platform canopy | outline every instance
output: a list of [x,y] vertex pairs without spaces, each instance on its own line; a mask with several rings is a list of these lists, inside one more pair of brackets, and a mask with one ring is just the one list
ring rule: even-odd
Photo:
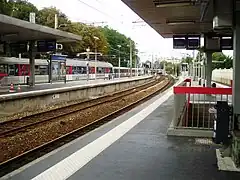
[[41,40],[56,40],[59,42],[70,42],[82,40],[82,37],[74,34],[62,31],[44,26],[17,19],[12,17],[0,14],[0,31],[1,41],[20,41]]
[[208,32],[212,30],[213,25],[213,1],[207,0],[121,0],[160,34],[165,38],[171,38],[175,34],[187,34],[185,33],[194,34],[198,34]]

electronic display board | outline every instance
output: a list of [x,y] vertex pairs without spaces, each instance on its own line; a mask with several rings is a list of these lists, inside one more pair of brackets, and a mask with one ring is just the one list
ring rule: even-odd
[[229,37],[221,37],[220,44],[221,50],[233,50],[233,37],[231,36]]
[[9,44],[10,48],[10,51],[14,53],[23,53],[28,52],[28,42],[14,42],[16,43],[11,43]]
[[56,41],[54,40],[46,40],[42,41],[38,41],[37,44],[37,51],[40,52],[44,52],[55,51],[56,49]]
[[191,50],[199,49],[200,47],[200,37],[201,39],[200,35],[194,35],[192,36],[187,36],[187,40],[185,41],[187,41],[187,45],[186,49]]
[[173,48],[176,49],[186,49],[186,37],[185,36],[175,35],[173,37]]

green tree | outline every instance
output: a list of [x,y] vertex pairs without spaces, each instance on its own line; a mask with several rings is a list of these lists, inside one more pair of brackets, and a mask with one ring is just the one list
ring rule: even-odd
[[[70,54],[80,52],[85,52],[87,48],[90,48],[90,51],[94,52],[96,47],[98,52],[100,52],[104,54],[106,54],[108,50],[108,44],[106,39],[103,33],[97,28],[93,26],[89,26],[81,23],[71,23],[66,26],[61,28],[61,30],[62,30],[76,34],[82,36],[82,41],[79,41],[75,43],[63,43],[64,49],[65,52],[69,52]],[[99,38],[99,40],[94,39],[94,36]]]
[[[63,43],[64,52],[70,54],[75,54],[81,52],[85,52],[88,47],[90,48],[90,51],[95,51],[95,42],[96,44],[97,50],[98,52],[107,53],[108,47],[107,41],[104,35],[97,27],[91,26],[86,25],[82,23],[79,23],[71,22],[64,13],[54,7],[49,7],[51,8],[45,8],[43,9],[39,12],[40,16],[40,24],[50,27],[54,28],[55,24],[55,14],[59,15],[58,16],[58,29],[61,30],[69,32],[82,36],[82,41],[80,41],[73,43]],[[100,39],[95,41],[94,36],[98,37]]]
[[0,0],[0,14],[9,15],[11,15],[12,9],[12,3],[7,2],[7,0]]
[[13,2],[12,7],[12,11],[11,16],[22,20],[29,21],[29,15],[32,11],[33,12],[36,14],[36,19],[37,23],[38,21],[37,17],[39,16],[38,12],[39,13],[38,9],[31,3],[25,0],[17,0]]
[[185,63],[191,64],[193,62],[193,58],[189,56],[186,57],[181,59],[183,60],[180,62]]
[[167,62],[165,65],[165,69],[168,74],[174,74],[174,64],[170,62]]
[[227,56],[221,52],[216,52],[212,54],[212,60],[213,62],[214,60],[212,69],[224,69],[224,68],[228,69],[233,67],[233,58],[229,56]]
[[31,3],[26,0],[10,0],[8,1],[4,0],[0,0],[0,13],[3,14],[17,18],[22,20],[29,21],[29,16],[30,12],[34,12],[36,13],[36,17],[38,17],[38,12],[39,12],[37,8]]
[[43,9],[39,11],[39,23],[42,25],[48,26],[49,27],[54,28],[55,24],[55,14],[57,14],[58,18],[58,24],[61,28],[61,26],[66,26],[70,24],[71,23],[70,21],[64,13],[54,7],[51,7],[47,8],[43,8]]
[[[130,59],[130,41],[132,41],[132,47],[133,51],[132,52],[133,62],[132,67],[135,67],[135,63],[139,60],[139,57],[137,55],[138,51],[136,48],[135,42],[129,38],[115,30],[110,28],[107,26],[104,27],[99,29],[102,31],[107,40],[108,44],[108,54],[110,58],[109,60],[114,66],[118,66],[119,48],[118,46],[120,45],[121,46],[120,51],[121,62],[121,66],[127,66]],[[111,56],[115,54],[115,58]]]
[[226,56],[225,63],[225,68],[228,69],[232,68],[233,66],[233,58],[230,56]]
[[220,69],[226,68],[225,67],[225,62],[224,62],[226,58],[226,56],[221,52],[216,52],[212,54],[212,61],[214,61],[212,67],[212,69],[217,69],[215,68]]

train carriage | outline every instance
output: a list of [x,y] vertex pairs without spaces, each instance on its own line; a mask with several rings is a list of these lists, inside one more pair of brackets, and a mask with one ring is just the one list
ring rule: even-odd
[[[95,61],[88,61],[80,59],[71,59],[67,58],[65,66],[65,62],[57,61],[52,61],[52,74],[53,80],[61,80],[61,77],[66,76],[67,81],[71,81],[87,79],[87,78],[91,79],[95,79]],[[26,84],[28,78],[30,74],[30,70],[29,59],[21,58],[21,59],[13,57],[0,57],[0,79],[1,85],[9,85],[10,83],[19,84]],[[45,83],[49,82],[49,60],[43,59],[35,59],[35,79],[36,83]],[[97,61],[96,65],[97,69],[97,78],[99,79],[109,77],[113,72],[113,68],[112,64],[107,62]]]

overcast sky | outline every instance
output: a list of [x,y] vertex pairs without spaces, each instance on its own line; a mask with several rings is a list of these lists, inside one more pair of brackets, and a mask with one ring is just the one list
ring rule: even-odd
[[[153,29],[145,23],[130,9],[120,0],[67,0],[69,1],[61,0],[28,0],[40,9],[44,7],[48,7],[53,6],[59,9],[67,15],[70,20],[88,23],[97,22],[103,22],[105,26],[106,24],[129,37],[130,37],[135,41],[140,52],[141,59],[144,61],[151,57],[152,55],[160,57],[180,57],[187,53],[191,55],[194,53],[192,51],[178,50],[173,50],[172,45],[172,39],[164,39]],[[132,23],[136,21],[139,23]]]

